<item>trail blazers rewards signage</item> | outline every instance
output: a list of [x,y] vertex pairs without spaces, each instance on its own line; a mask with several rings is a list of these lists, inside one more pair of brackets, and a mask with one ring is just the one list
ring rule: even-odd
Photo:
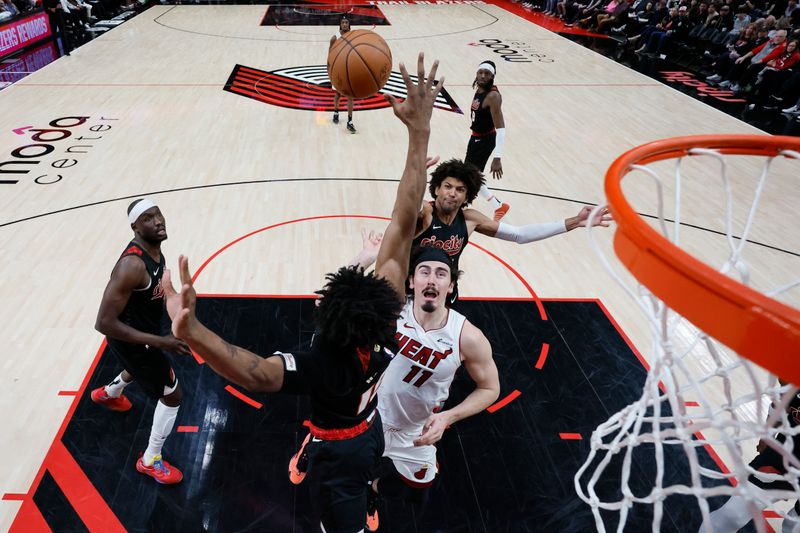
[[117,118],[81,116],[67,116],[52,120],[44,127],[22,126],[11,131],[21,137],[18,147],[0,156],[0,185],[14,185],[25,179],[40,185],[48,185],[61,182],[73,168],[83,162],[116,125]]
[[[276,106],[295,109],[321,111],[333,111],[333,99],[335,93],[328,77],[326,65],[320,65],[286,68],[267,72],[237,64],[223,90]],[[360,110],[380,109],[390,107],[383,95],[390,94],[403,100],[407,96],[404,82],[399,72],[393,71],[387,83],[381,91],[375,95],[366,98],[354,100],[354,109]],[[456,113],[464,114],[444,88],[437,97],[435,107]],[[412,80],[417,81],[416,76],[411,76]]]
[[51,31],[48,18],[45,13],[41,12],[34,15],[16,20],[0,28],[0,57],[4,57],[44,39],[51,35]]

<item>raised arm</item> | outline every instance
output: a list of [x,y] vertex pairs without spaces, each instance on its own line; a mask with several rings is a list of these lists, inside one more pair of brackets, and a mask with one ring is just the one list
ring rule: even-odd
[[203,325],[197,318],[195,313],[196,303],[196,296],[188,266],[188,259],[181,255],[179,259],[179,266],[182,288],[180,293],[176,292],[172,284],[171,273],[168,269],[161,280],[164,288],[167,312],[172,320],[172,330],[175,337],[183,340],[196,352],[200,354],[216,373],[250,391],[267,392],[275,392],[280,390],[283,384],[284,368],[281,358],[273,357],[263,358],[243,348],[228,343]]
[[434,81],[439,61],[435,61],[426,80],[424,68],[424,57],[421,52],[418,57],[417,70],[418,80],[416,84],[412,82],[404,65],[400,63],[400,71],[405,83],[408,97],[402,102],[398,102],[391,94],[386,96],[393,108],[395,115],[406,125],[408,133],[408,146],[405,167],[399,183],[391,220],[385,232],[376,263],[376,274],[384,278],[392,284],[401,300],[405,298],[405,280],[408,274],[408,266],[411,246],[426,185],[426,160],[427,148],[430,135],[430,120],[434,102],[444,83],[443,76],[436,85]]
[[487,408],[498,398],[500,389],[498,373],[492,354],[490,343],[479,329],[467,321],[464,325],[461,337],[461,353],[464,365],[468,373],[476,385],[475,389],[459,404],[448,410],[433,414],[427,420],[421,437],[415,441],[415,445],[433,444],[440,440],[446,428],[456,422],[471,416]]
[[348,264],[349,267],[355,266],[363,270],[369,268],[376,260],[384,234],[362,228],[362,248],[358,253]]
[[[589,223],[588,218],[592,210],[591,206],[584,206],[576,216],[567,218],[562,221],[529,224],[524,226],[516,226],[492,220],[476,210],[467,208],[464,212],[469,227],[474,227],[475,231],[488,236],[523,244],[545,239],[580,227],[584,227]],[[592,222],[592,226],[600,226],[607,227],[611,219],[607,208],[597,215]]]

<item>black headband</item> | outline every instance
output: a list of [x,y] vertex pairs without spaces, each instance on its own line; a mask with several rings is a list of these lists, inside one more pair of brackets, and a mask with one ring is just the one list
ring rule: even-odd
[[451,271],[453,270],[453,265],[451,257],[447,253],[440,249],[427,246],[421,248],[421,251],[415,259],[410,272],[414,272],[419,264],[423,262],[430,261],[440,262],[446,264]]

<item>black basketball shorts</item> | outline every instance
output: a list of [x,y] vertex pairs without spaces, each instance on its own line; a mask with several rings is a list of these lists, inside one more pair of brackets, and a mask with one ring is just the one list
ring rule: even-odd
[[479,137],[475,136],[470,137],[465,158],[465,162],[473,163],[481,172],[485,172],[485,166],[495,147],[496,133],[491,133]]
[[307,478],[309,482],[312,499],[316,502],[318,513],[327,533],[354,533],[362,530],[365,525],[369,484],[376,474],[384,448],[384,439],[380,417],[376,414],[375,420],[365,432],[355,437],[344,440],[325,441],[312,437],[306,446],[309,462]]
[[136,345],[108,339],[108,347],[121,363],[125,370],[130,373],[149,396],[158,399],[172,392],[177,384],[177,379],[169,361],[167,357],[161,350],[143,345]]

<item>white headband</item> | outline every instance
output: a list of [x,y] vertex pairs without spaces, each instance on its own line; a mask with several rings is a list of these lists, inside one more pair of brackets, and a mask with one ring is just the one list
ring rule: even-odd
[[134,224],[144,211],[157,206],[154,202],[149,199],[145,198],[138,202],[134,206],[128,215],[128,217],[130,224]]
[[478,70],[484,69],[489,71],[494,75],[496,75],[495,67],[490,64],[491,63],[483,62],[485,63],[481,63],[478,67]]

